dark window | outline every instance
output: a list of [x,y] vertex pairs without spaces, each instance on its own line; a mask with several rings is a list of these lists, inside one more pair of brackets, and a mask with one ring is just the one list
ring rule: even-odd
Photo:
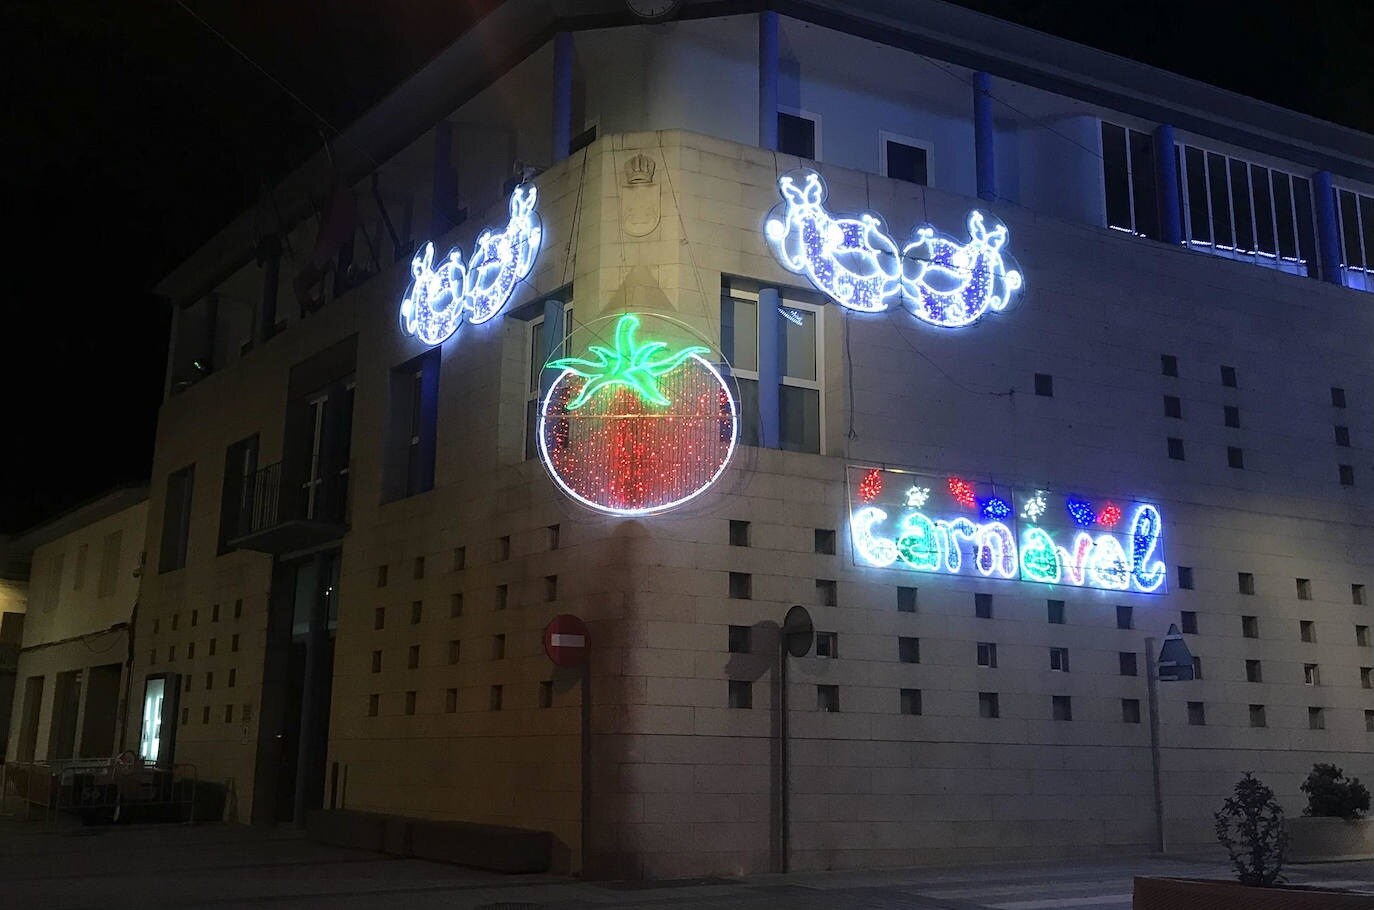
[[904,688],[900,690],[900,709],[902,714],[909,715],[918,715],[922,714],[922,694],[920,689]]
[[167,572],[183,568],[186,562],[194,480],[194,464],[171,474],[168,478],[160,549],[159,572]]
[[1356,605],[1362,605],[1366,603],[1366,592],[1365,585],[1361,584],[1352,584],[1351,589],[1352,603]]
[[461,658],[461,639],[454,639],[448,641],[448,663],[452,665],[460,662]]
[[782,153],[808,159],[816,159],[816,122],[808,117],[778,112],[778,151]]
[[1047,600],[1047,619],[1050,624],[1065,624],[1065,600]]
[[1261,661],[1257,659],[1245,659],[1246,676],[1247,682],[1256,683],[1262,682],[1262,670]]
[[728,628],[728,652],[733,653],[750,653],[752,646],[752,631],[749,626],[731,625]]
[[1248,166],[1246,162],[1230,158],[1231,199],[1236,233],[1236,247],[1238,252],[1254,252],[1255,248]]
[[1192,567],[1182,566],[1177,566],[1178,587],[1181,589],[1194,589],[1193,571]]
[[1318,730],[1325,729],[1324,710],[1322,707],[1313,706],[1308,708],[1309,729]]
[[489,691],[489,710],[494,711],[498,711],[502,709],[503,697],[503,689],[501,685],[491,685]]
[[1305,620],[1300,620],[1300,640],[1307,643],[1312,643],[1316,641],[1315,636],[1315,625],[1313,621]]
[[1297,599],[1302,600],[1312,600],[1311,580],[1306,578],[1298,578],[1294,580]]
[[538,706],[541,708],[551,708],[553,704],[554,685],[552,680],[545,680],[539,682],[538,699]]
[[1334,426],[1334,435],[1336,445],[1344,447],[1348,447],[1351,445],[1349,431],[1348,427],[1341,425]]
[[1238,406],[1226,405],[1223,408],[1223,419],[1225,427],[1236,428],[1240,428],[1240,414]]
[[250,530],[247,520],[251,514],[254,492],[254,479],[258,464],[259,441],[256,434],[233,444],[227,448],[222,488],[218,551],[222,554],[230,551],[229,542]]
[[1312,663],[1304,664],[1304,685],[1316,686],[1320,685],[1320,676],[1319,665]]
[[1176,355],[1165,354],[1161,354],[1161,365],[1162,375],[1172,377],[1178,377],[1178,361]]
[[1037,396],[1048,397],[1053,397],[1053,378],[1051,374],[1036,373],[1034,376],[1034,391]]
[[1332,406],[1336,408],[1346,408],[1346,394],[1344,388],[1340,387],[1331,387],[1330,392]]
[[979,716],[983,718],[998,718],[1000,714],[999,698],[998,693],[992,692],[979,692]]
[[814,552],[818,554],[827,555],[833,555],[836,551],[836,532],[831,529],[815,529],[814,534]]
[[558,600],[558,578],[556,575],[544,576],[544,602],[552,602]]
[[377,607],[374,611],[374,630],[381,630],[384,628],[385,620],[385,607]]
[[749,547],[750,523],[746,521],[736,520],[729,520],[729,545],[737,547]]
[[1348,486],[1354,485],[1354,481],[1353,466],[1341,463],[1338,467],[1338,475],[1340,484]]
[[1131,190],[1125,127],[1103,122],[1101,127],[1102,139],[1106,216],[1108,226],[1127,231],[1134,231],[1134,222],[1131,215]]
[[1267,725],[1265,706],[1261,704],[1251,704],[1249,707],[1249,723],[1251,727],[1266,727]]
[[838,651],[837,632],[821,632],[817,631],[815,635],[815,656],[821,658],[834,659],[838,658]]
[[1188,634],[1197,634],[1197,613],[1193,611],[1181,611],[1181,628],[1183,633]]
[[1242,625],[1242,633],[1244,638],[1259,638],[1257,617],[1252,615],[1245,615],[1241,617]]
[[747,709],[752,708],[752,685],[751,681],[733,680],[728,680],[728,707],[734,709]]
[[440,363],[439,348],[435,348],[391,372],[388,424],[385,431],[386,453],[383,481],[383,501],[391,501],[415,495],[433,489],[434,477]]
[[410,621],[411,625],[418,624],[422,621],[423,609],[423,605],[422,601],[415,601],[411,602]]
[[1151,239],[1160,239],[1159,219],[1157,207],[1153,141],[1151,134],[1129,129],[1129,138],[1132,194],[1134,202],[1135,233]]
[[752,599],[752,577],[749,573],[729,572],[729,597],[735,599]]
[[989,668],[997,668],[997,651],[995,643],[979,642],[976,647],[976,657],[978,666]]
[[1116,623],[1118,629],[1133,629],[1133,607],[1128,605],[1116,605]]
[[1364,713],[1365,723],[1367,732],[1374,732],[1374,710],[1365,709]]
[[572,154],[588,146],[597,139],[597,129],[596,125],[592,125],[575,136],[571,138],[569,145],[569,153]]
[[1121,700],[1122,718],[1123,723],[1133,724],[1137,724],[1141,723],[1140,703],[1138,699],[1130,698],[1124,698]]
[[497,538],[496,557],[496,561],[503,561],[510,558],[511,546],[511,537],[508,535],[504,535]]
[[420,661],[420,645],[411,645],[408,650],[407,665],[408,669],[418,669]]
[[1361,688],[1368,689],[1374,688],[1374,668],[1368,667],[1360,667],[1360,682]]
[[1192,663],[1193,677],[1195,680],[1199,680],[1203,679],[1201,657],[1194,655],[1191,662]]
[[1138,671],[1137,654],[1133,652],[1119,652],[1119,674],[1122,676],[1138,676]]
[[914,587],[898,587],[897,592],[897,607],[899,612],[913,613],[917,612],[917,595],[918,589]]
[[455,688],[449,688],[445,690],[445,713],[456,713],[458,701],[458,690]]
[[887,177],[924,185],[928,185],[928,162],[926,149],[889,139],[885,140]]
[[817,579],[815,582],[817,603],[824,606],[837,606],[838,601],[837,596],[837,584],[834,580],[822,579]]
[[920,641],[918,637],[899,637],[899,661],[906,663],[920,663]]
[[1237,387],[1237,375],[1234,367],[1224,365],[1220,367],[1221,384],[1226,387]]
[[1165,395],[1163,399],[1165,417],[1182,419],[1181,400],[1178,396]]
[[1182,438],[1172,437],[1167,437],[1167,450],[1169,458],[1175,460],[1185,460],[1184,445]]
[[1361,647],[1370,647],[1370,626],[1357,624],[1355,628],[1357,645]]
[[453,547],[453,571],[460,571],[466,568],[466,550],[465,546]]
[[817,685],[817,709],[822,712],[833,713],[840,711],[838,686],[832,685]]
[[503,634],[497,634],[492,637],[492,660],[501,660],[505,658],[506,650],[506,636]]
[[413,562],[413,579],[418,580],[422,580],[425,575],[425,558],[422,556],[416,556]]
[[375,717],[379,714],[379,694],[370,694],[368,700],[368,708],[367,712],[368,716]]
[[1205,725],[1205,713],[1204,704],[1199,701],[1191,701],[1187,703],[1188,725]]
[[386,587],[388,583],[388,566],[384,564],[377,567],[377,587]]
[[457,618],[463,616],[464,606],[464,594],[462,592],[450,594],[450,618]]
[[1254,595],[1255,589],[1254,577],[1252,573],[1245,572],[1241,572],[1237,574],[1239,593],[1245,595]]
[[985,593],[975,593],[975,616],[978,618],[992,618],[993,612],[993,595]]
[[561,526],[557,524],[546,526],[547,544],[550,551],[557,550],[560,548],[561,538]]
[[1069,653],[1067,648],[1057,647],[1053,647],[1049,649],[1049,662],[1051,671],[1064,672],[1069,672]]
[[1072,713],[1071,698],[1068,696],[1052,696],[1052,715],[1054,720],[1059,721],[1072,721]]
[[1228,467],[1239,469],[1244,469],[1244,462],[1243,449],[1239,447],[1227,446],[1227,455]]

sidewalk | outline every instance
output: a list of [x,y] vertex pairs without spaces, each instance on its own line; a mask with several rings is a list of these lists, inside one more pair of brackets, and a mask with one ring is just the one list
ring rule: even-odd
[[[1130,907],[1131,878],[1138,874],[1230,878],[1224,864],[1151,856],[1088,862],[1028,863],[855,872],[805,873],[654,883],[585,883],[557,876],[506,876],[316,844],[291,829],[261,829],[225,825],[187,826],[167,825],[83,827],[0,819],[0,905],[9,910],[99,908],[267,908],[293,910],[384,908],[464,910],[586,910],[636,908],[659,910],[744,910],[873,908],[877,910],[1123,910]],[[1287,870],[1292,881],[1374,892],[1374,862],[1295,867]]]

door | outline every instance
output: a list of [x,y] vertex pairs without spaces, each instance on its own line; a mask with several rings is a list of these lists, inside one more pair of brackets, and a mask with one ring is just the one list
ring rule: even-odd
[[16,750],[15,761],[30,762],[34,761],[38,734],[39,723],[44,691],[45,680],[44,676],[33,676],[25,680],[20,732]]
[[52,726],[48,742],[48,760],[60,761],[72,758],[75,753],[76,738],[83,674],[80,669],[57,674],[52,715]]

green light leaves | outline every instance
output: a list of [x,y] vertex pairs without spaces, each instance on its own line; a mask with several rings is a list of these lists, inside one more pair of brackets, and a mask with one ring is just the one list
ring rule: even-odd
[[626,314],[618,320],[615,330],[614,349],[599,345],[589,345],[589,351],[597,359],[563,358],[548,363],[549,368],[566,370],[587,380],[579,394],[565,406],[568,411],[579,409],[604,388],[618,386],[628,388],[646,402],[663,407],[671,403],[658,387],[657,378],[671,372],[691,357],[709,353],[709,349],[701,346],[690,346],[670,353],[666,342],[656,341],[640,344],[634,338],[640,320],[634,314]]

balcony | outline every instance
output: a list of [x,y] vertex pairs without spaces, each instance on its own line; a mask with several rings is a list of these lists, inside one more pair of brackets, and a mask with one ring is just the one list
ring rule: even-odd
[[231,548],[252,550],[280,555],[308,549],[339,540],[348,529],[348,467],[339,468],[313,462],[294,472],[289,463],[279,462],[261,468],[248,478],[242,496],[236,532],[228,542]]

